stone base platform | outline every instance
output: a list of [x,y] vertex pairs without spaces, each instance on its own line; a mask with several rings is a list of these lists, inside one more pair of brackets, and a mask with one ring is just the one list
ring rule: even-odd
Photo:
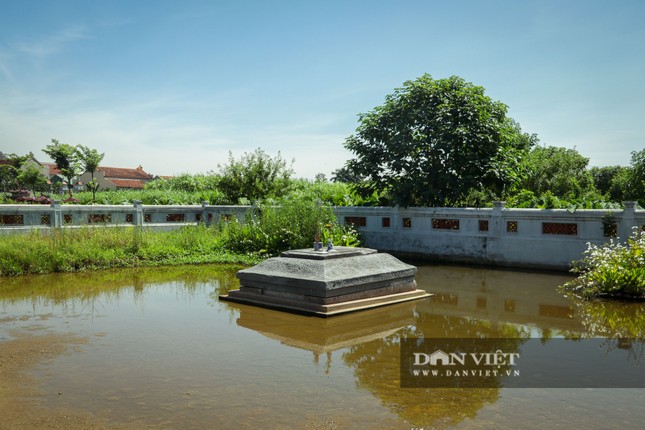
[[296,250],[282,253],[280,257],[271,258],[251,268],[242,270],[237,273],[241,286],[239,290],[230,291],[228,295],[222,295],[219,299],[325,317],[423,298],[431,295],[417,288],[415,279],[416,267],[404,263],[389,254],[379,253],[372,249],[362,248],[337,247],[330,251]]

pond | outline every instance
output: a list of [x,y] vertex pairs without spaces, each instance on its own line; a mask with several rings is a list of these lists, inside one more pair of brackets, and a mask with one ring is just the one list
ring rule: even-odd
[[452,429],[641,428],[645,419],[645,388],[400,388],[400,339],[405,337],[539,339],[544,343],[556,338],[576,340],[582,337],[642,337],[645,330],[645,305],[641,303],[576,303],[558,293],[555,288],[571,278],[563,275],[449,266],[419,266],[417,284],[435,295],[431,298],[327,319],[289,314],[276,311],[219,301],[217,296],[239,286],[234,270],[215,266],[201,266],[127,270],[3,279],[0,284],[0,358],[15,339],[64,335],[70,341],[66,350],[23,370],[35,388],[22,394],[21,401],[45,411],[85,414],[109,427],[213,429],[375,429],[448,428]]

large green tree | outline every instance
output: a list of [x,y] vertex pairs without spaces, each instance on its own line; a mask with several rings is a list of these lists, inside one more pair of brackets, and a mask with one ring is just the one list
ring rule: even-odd
[[625,193],[626,189],[624,184],[626,184],[631,173],[630,167],[615,165],[614,166],[592,167],[590,170],[596,189],[604,196],[612,202],[621,202],[625,200]]
[[26,163],[20,170],[17,176],[17,181],[20,186],[29,189],[35,197],[37,192],[45,191],[49,189],[49,184],[47,183],[47,179],[35,163]]
[[70,199],[73,197],[73,184],[74,180],[81,172],[81,167],[78,159],[78,155],[75,147],[68,144],[60,143],[57,139],[52,139],[52,144],[46,146],[46,148],[42,151],[49,156],[55,163],[67,181]]
[[9,191],[19,186],[18,176],[24,163],[31,158],[33,158],[33,154],[29,153],[28,155],[21,156],[14,154],[6,154],[2,164],[0,166],[0,191]]
[[358,192],[364,195],[371,195],[376,192],[389,197],[389,203],[407,206],[432,206],[457,204],[474,189],[501,195],[509,185],[516,181],[519,173],[519,161],[524,153],[537,142],[536,136],[523,133],[517,123],[507,116],[507,106],[486,96],[483,88],[455,76],[444,79],[434,79],[427,74],[413,81],[408,81],[385,98],[385,104],[359,116],[359,125],[355,134],[346,139],[345,147],[355,154],[355,158],[347,162],[347,167],[355,174],[366,179],[355,185]]
[[90,173],[91,179],[90,183],[85,185],[92,191],[92,202],[94,203],[96,199],[96,192],[99,188],[94,179],[94,175],[100,163],[103,160],[105,153],[100,153],[96,150],[82,145],[77,145],[76,150],[76,157],[80,162],[83,170]]
[[332,182],[355,183],[359,182],[364,179],[348,168],[348,166],[344,166],[337,169],[332,172],[332,176],[331,180]]
[[550,146],[536,146],[523,158],[524,175],[518,186],[523,191],[527,190],[539,196],[548,192],[559,198],[568,199],[576,199],[582,197],[584,194],[595,191],[593,174],[587,168],[589,159],[583,156],[575,149]]
[[237,161],[229,151],[229,163],[223,166],[219,165],[220,175],[219,187],[231,203],[238,203],[240,199],[245,198],[252,201],[264,199],[268,197],[279,197],[285,192],[290,183],[293,173],[292,164],[281,158],[280,153],[276,156],[272,157],[259,148],[251,153],[246,153]]

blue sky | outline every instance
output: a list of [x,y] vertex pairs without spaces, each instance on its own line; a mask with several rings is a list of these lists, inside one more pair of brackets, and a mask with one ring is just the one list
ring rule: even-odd
[[64,143],[86,145],[105,153],[104,166],[126,167],[143,166],[149,173],[163,175],[205,172],[227,162],[229,150],[236,158],[259,147],[271,154],[294,160],[295,176],[312,178],[319,171],[329,176],[351,156],[342,143],[357,128],[357,115],[382,104],[386,95],[407,81],[428,73],[437,79],[457,75],[486,89],[486,94],[509,105],[509,115],[520,123],[524,131],[537,134],[542,144],[574,148],[590,159],[590,165],[629,165],[631,152],[645,148],[645,2],[640,0],[496,1],[376,1],[174,1],[0,0],[0,152],[24,154],[32,150],[38,159],[49,161],[42,150],[54,137]]

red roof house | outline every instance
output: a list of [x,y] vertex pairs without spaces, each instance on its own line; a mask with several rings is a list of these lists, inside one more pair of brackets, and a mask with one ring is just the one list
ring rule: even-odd
[[[147,182],[153,180],[153,176],[143,170],[142,165],[135,168],[119,168],[115,167],[99,166],[94,174],[94,180],[99,186],[99,190],[130,189],[142,189]],[[85,184],[89,183],[92,179],[89,172],[84,172],[79,179]]]

